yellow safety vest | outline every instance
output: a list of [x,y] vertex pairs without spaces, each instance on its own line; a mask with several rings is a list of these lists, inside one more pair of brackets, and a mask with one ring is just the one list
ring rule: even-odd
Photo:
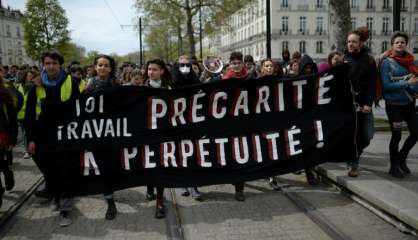
[[[61,86],[60,94],[61,96],[61,102],[65,102],[69,100],[71,96],[72,92],[72,80],[70,75],[68,75],[64,82]],[[41,104],[42,100],[46,97],[46,92],[44,87],[39,85],[36,89],[37,102],[36,105],[36,120],[38,120],[39,116],[40,115],[42,110],[41,108]]]
[[25,111],[26,107],[27,97],[28,92],[24,93],[24,89],[22,84],[18,84],[17,86],[17,90],[22,94],[23,98],[23,102],[21,110],[19,111],[17,116],[18,120],[23,120],[25,116]]
[[85,80],[81,79],[83,80],[80,80],[79,87],[80,94],[81,93],[86,89],[86,85],[87,85]]

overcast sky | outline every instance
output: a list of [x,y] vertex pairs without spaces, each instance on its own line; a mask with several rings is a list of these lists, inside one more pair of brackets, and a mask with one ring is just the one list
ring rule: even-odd
[[[115,53],[122,55],[139,50],[138,32],[132,27],[126,27],[122,29],[119,25],[132,25],[138,23],[136,9],[133,7],[135,0],[59,0],[59,2],[66,12],[66,15],[69,20],[69,28],[71,32],[71,38],[77,44],[85,47],[87,51],[95,50],[105,54]],[[13,9],[18,9],[24,12],[26,0],[1,0],[3,7],[9,6]]]

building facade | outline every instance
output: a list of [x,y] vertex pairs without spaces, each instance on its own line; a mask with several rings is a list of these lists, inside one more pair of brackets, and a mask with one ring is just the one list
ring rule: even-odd
[[[331,47],[329,43],[329,0],[272,0],[271,5],[271,33],[272,59],[279,59],[283,50],[288,48],[291,53],[297,51],[311,56],[318,61],[326,59]],[[257,0],[236,12],[230,17],[229,21],[219,34],[221,39],[219,49],[212,49],[212,52],[219,53],[224,60],[228,60],[230,53],[234,51],[240,51],[245,55],[250,53],[257,61],[266,57],[266,17],[265,0]],[[375,56],[379,55],[390,47],[390,37],[393,31],[393,16],[392,12],[393,0],[350,0],[352,29],[362,26],[367,26],[371,31],[371,37],[367,44]],[[409,49],[418,59],[418,0],[401,0],[401,30],[408,33],[410,37]]]
[[22,19],[23,15],[17,10],[13,10],[8,7],[6,8],[2,6],[0,0],[0,65],[16,65],[31,64],[32,62],[27,56],[25,52],[24,47]]

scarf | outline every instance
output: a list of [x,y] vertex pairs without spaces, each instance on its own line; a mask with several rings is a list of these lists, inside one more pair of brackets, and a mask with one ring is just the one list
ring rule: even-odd
[[58,79],[49,79],[48,75],[46,71],[47,70],[42,70],[41,75],[41,77],[42,85],[46,87],[54,87],[58,86],[64,81],[66,77],[66,73],[65,71],[61,69],[57,78]]
[[390,49],[383,54],[385,55],[383,56],[392,58],[396,61],[401,65],[407,69],[410,73],[415,75],[418,74],[418,65],[417,67],[414,63],[414,56],[411,54],[407,52],[402,56],[392,49]]
[[388,57],[392,58],[393,59],[402,66],[406,68],[412,74],[417,75],[418,73],[418,67],[414,63],[414,56],[406,51],[404,55],[400,55],[395,51],[392,48],[383,53],[378,64],[378,71],[376,85],[375,92],[376,96],[375,100],[375,104],[378,105],[377,103],[382,97],[383,85],[380,74],[381,69],[381,65],[384,59]]
[[244,66],[241,71],[238,73],[234,72],[232,69],[228,69],[228,70],[225,74],[224,73],[223,80],[235,79],[242,78],[246,78],[248,75],[247,69]]

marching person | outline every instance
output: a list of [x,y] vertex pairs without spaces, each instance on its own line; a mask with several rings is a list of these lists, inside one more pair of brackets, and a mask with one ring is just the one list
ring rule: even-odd
[[[116,79],[116,63],[114,59],[107,55],[100,54],[95,57],[94,64],[96,75],[97,76],[93,77],[87,86],[85,92],[89,93],[93,93],[101,90],[105,90],[119,85]],[[107,203],[107,208],[105,216],[105,220],[112,220],[116,217],[117,211],[116,205],[114,199],[114,192],[111,183],[107,182],[105,188],[104,197]]]
[[[27,145],[24,128],[24,122],[26,105],[28,93],[33,84],[32,80],[35,76],[37,73],[31,70],[25,70],[27,71],[23,71],[21,75],[17,85],[16,86],[17,89],[23,97],[23,102],[22,107],[18,113],[18,120],[20,127],[21,125],[22,134],[24,137],[25,147],[27,150]],[[30,157],[29,153],[25,151],[24,156],[25,159],[29,159]]]
[[[153,88],[162,88],[171,89],[172,81],[172,77],[164,61],[160,59],[154,59],[147,62],[145,69],[146,69],[145,81],[144,85]],[[157,187],[157,196],[155,196],[154,191],[154,186],[148,184],[147,188],[147,192],[146,196],[147,200],[152,200],[156,199],[156,206],[155,217],[160,219],[161,218],[165,218],[164,196],[164,187]]]
[[[12,189],[14,184],[13,173],[9,168],[8,162],[5,158],[6,151],[11,151],[16,144],[17,140],[17,115],[14,102],[13,97],[9,90],[5,86],[3,77],[0,75],[0,171],[4,174],[5,178],[5,187],[8,191]],[[5,191],[2,184],[0,178],[0,208],[2,204],[3,195]]]
[[[243,56],[241,52],[232,52],[230,56],[230,65],[228,68],[226,72],[223,76],[223,80],[237,79],[241,79],[246,80],[248,77],[248,73],[246,68],[243,62]],[[235,199],[238,201],[245,201],[244,188],[244,182],[238,182],[234,184],[235,188]]]
[[357,123],[356,140],[357,152],[356,157],[347,163],[349,167],[348,176],[351,177],[357,177],[359,174],[359,162],[360,156],[364,148],[368,146],[374,134],[374,128],[372,106],[375,96],[376,73],[377,74],[376,64],[373,57],[368,54],[368,49],[363,45],[369,37],[369,30],[365,27],[361,27],[351,32],[350,31],[347,37],[347,50],[344,59],[350,66],[350,70],[348,74],[354,92],[355,102],[357,106]]
[[[397,178],[401,178],[411,173],[406,161],[409,152],[416,143],[418,139],[418,118],[415,109],[415,99],[414,94],[418,94],[418,68],[414,63],[414,57],[406,50],[409,38],[407,34],[399,32],[395,32],[391,38],[392,48],[384,53],[380,68],[380,75],[383,87],[383,95],[386,105],[386,111],[390,125],[392,135],[389,146],[390,160],[390,165],[389,174]],[[402,121],[406,122],[410,134],[399,151],[399,145],[402,135]]]
[[74,81],[78,84],[80,93],[84,91],[86,87],[86,82],[83,78],[84,74],[84,69],[77,65],[73,65],[75,66],[71,66],[70,71],[71,76],[73,80]]
[[[183,87],[195,84],[199,84],[200,82],[196,74],[192,69],[192,64],[191,66],[188,56],[184,55],[183,55],[181,56],[180,56],[178,61],[174,64],[172,72],[174,77],[173,88]],[[203,201],[202,196],[200,192],[197,187],[192,187],[188,188],[181,188],[181,195],[184,196],[188,196],[191,194],[194,199],[198,201]]]
[[[39,85],[35,84],[29,91],[27,101],[25,116],[25,124],[26,136],[28,144],[28,151],[43,175],[45,180],[45,189],[36,192],[35,196],[51,199],[55,196],[60,213],[60,220],[59,224],[63,227],[71,224],[70,212],[72,208],[73,186],[73,181],[71,172],[72,168],[72,161],[75,159],[73,155],[68,153],[60,153],[54,156],[54,159],[49,159],[46,149],[41,144],[46,126],[42,125],[43,120],[53,120],[55,111],[50,106],[57,105],[75,100],[79,95],[79,87],[63,69],[64,58],[60,53],[54,50],[47,50],[42,55],[41,60],[43,65],[43,69],[41,73],[41,82]],[[59,164],[59,166],[55,167],[55,171],[51,171],[54,164]]]

